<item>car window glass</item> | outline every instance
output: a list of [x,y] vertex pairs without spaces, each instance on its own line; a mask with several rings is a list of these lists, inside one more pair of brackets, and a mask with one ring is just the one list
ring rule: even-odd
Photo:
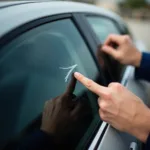
[[[120,30],[117,27],[115,23],[110,19],[105,17],[97,16],[86,16],[87,20],[91,27],[93,31],[96,35],[100,42],[103,44],[107,38],[110,34],[121,34]],[[99,52],[101,57],[101,61],[100,59],[99,62],[102,62],[103,59],[103,65],[101,65],[102,68],[107,81],[107,84],[111,82],[120,82],[122,78],[124,70],[124,66],[120,64],[111,57],[101,52]]]
[[[60,95],[64,92],[70,80],[71,75],[67,76],[68,72],[70,71],[69,67],[75,66],[73,72],[77,71],[98,82],[98,71],[87,46],[73,23],[69,18],[64,20],[61,20],[42,25],[27,32],[18,37],[6,46],[0,49],[0,98],[1,102],[0,109],[0,117],[1,121],[0,130],[0,148],[8,146],[9,140],[20,139],[22,132],[27,132],[29,126],[37,119],[38,115],[42,112],[45,101]],[[87,140],[92,136],[96,126],[100,121],[98,114],[97,97],[86,89],[82,84],[77,83],[74,94],[81,97],[81,95],[84,97],[88,108],[89,117],[82,120],[80,125],[73,135],[72,140],[69,141],[71,147],[66,146],[66,149],[73,149],[76,147],[81,148]],[[30,132],[36,128],[32,125]]]
[[108,36],[108,35],[113,33],[114,34],[120,34],[119,30],[117,29],[114,23],[114,22],[109,19],[103,17],[91,16],[87,16],[87,19],[93,30],[99,39],[102,43],[105,41]]

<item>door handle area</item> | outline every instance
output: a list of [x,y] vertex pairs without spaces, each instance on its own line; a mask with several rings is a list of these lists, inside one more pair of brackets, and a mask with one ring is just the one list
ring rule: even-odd
[[130,150],[138,150],[138,146],[136,142],[132,142],[130,145]]

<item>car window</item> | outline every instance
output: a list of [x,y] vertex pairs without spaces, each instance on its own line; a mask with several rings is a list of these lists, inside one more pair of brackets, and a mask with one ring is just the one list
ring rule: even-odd
[[120,34],[119,30],[117,28],[112,20],[102,17],[92,16],[87,16],[87,19],[92,28],[99,39],[102,43],[105,41],[108,36],[108,35],[113,33],[114,34]]
[[[90,26],[100,42],[103,44],[108,36],[111,34],[121,34],[120,30],[118,29],[116,25],[111,19],[100,16],[86,16],[87,20],[90,25]],[[120,82],[122,78],[124,70],[124,66],[120,64],[111,57],[100,52],[99,56],[100,55],[102,59],[98,62],[102,62],[103,59],[103,65],[101,65],[102,69],[103,69],[104,75],[107,81],[107,84],[111,82]]]
[[[39,128],[38,123],[38,127],[34,127],[33,123],[37,120],[40,113],[42,112],[45,101],[60,95],[64,92],[70,80],[71,74],[67,77],[70,67],[74,67],[73,72],[77,71],[94,80],[99,81],[98,71],[87,46],[73,23],[69,18],[64,20],[60,20],[42,25],[27,32],[18,37],[6,46],[0,49],[0,98],[1,102],[0,109],[0,118],[1,122],[0,129],[0,148],[5,147],[11,147],[10,143],[15,139],[20,140],[23,133],[27,134],[28,129],[31,133],[35,128]],[[73,134],[72,140],[68,141],[71,148],[67,145],[66,149],[74,149],[75,147],[82,148],[85,143],[93,134],[100,121],[98,114],[97,97],[86,89],[86,88],[78,82],[74,93],[77,97],[82,95],[85,99],[88,109],[89,116],[81,121],[81,124]]]

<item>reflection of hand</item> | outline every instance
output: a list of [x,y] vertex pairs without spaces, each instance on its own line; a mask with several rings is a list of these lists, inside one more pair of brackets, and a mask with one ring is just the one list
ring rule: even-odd
[[77,120],[79,116],[79,113],[81,109],[81,104],[78,102],[74,101],[75,97],[72,93],[73,93],[76,84],[76,80],[73,76],[72,79],[65,93],[64,94],[46,102],[44,109],[42,120],[42,124],[41,129],[42,130],[54,136],[54,139],[61,141],[67,134],[73,130],[73,125]]
[[[131,39],[130,37],[126,35],[122,36],[118,35],[113,35],[113,34],[109,36],[104,44],[104,45],[101,50],[106,53],[110,55],[120,62],[121,63],[127,65],[132,65],[136,67],[139,67],[141,62],[141,58],[142,56],[141,52],[139,52],[133,44]],[[117,49],[116,49],[111,46],[113,43],[118,45]]]
[[129,91],[119,83],[111,83],[108,87],[104,87],[99,85],[93,81],[89,79],[78,73],[75,73],[75,76],[77,80],[78,80],[90,90],[99,96],[98,102],[100,107],[99,112],[100,115],[103,120],[109,123],[114,127],[119,130],[129,133],[135,136],[139,139],[144,142],[146,142],[146,140],[150,131],[150,119],[149,121],[150,115],[150,111],[138,97]]
[[96,53],[98,62],[103,69],[105,69],[105,65],[104,61],[103,57],[104,58],[103,54],[101,50],[102,46],[100,45]]

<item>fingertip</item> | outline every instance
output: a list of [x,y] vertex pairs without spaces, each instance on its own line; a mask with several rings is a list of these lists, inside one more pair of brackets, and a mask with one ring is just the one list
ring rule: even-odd
[[75,72],[74,75],[75,78],[78,78],[82,75],[78,72]]

